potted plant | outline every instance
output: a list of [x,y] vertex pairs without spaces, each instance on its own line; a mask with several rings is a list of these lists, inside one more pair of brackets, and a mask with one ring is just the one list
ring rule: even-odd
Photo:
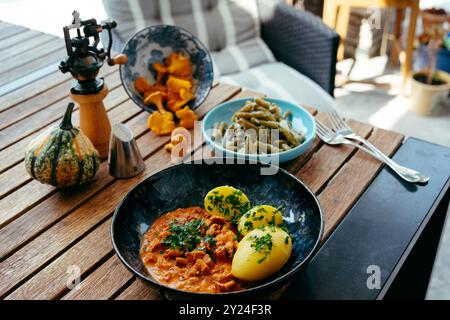
[[423,33],[419,38],[420,42],[426,44],[428,49],[428,68],[414,73],[413,72],[411,86],[411,109],[415,112],[421,115],[431,115],[438,114],[448,102],[448,95],[450,88],[450,76],[447,72],[436,69],[436,52],[443,42],[445,31],[444,25],[448,18],[444,10],[437,9],[429,9],[422,11]]

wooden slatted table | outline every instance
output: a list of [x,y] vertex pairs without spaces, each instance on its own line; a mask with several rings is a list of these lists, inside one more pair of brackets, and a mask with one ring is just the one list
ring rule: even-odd
[[[105,101],[111,123],[125,123],[132,129],[146,164],[145,171],[134,179],[118,180],[107,174],[107,163],[103,162],[95,180],[80,187],[61,190],[42,184],[30,178],[25,170],[23,158],[26,145],[48,126],[58,124],[67,105],[71,78],[55,71],[0,96],[0,298],[7,299],[161,299],[161,293],[137,279],[123,266],[114,253],[109,232],[113,210],[131,188],[152,174],[171,165],[169,154],[162,148],[169,138],[156,136],[148,130],[146,123],[148,115],[130,100],[121,86],[118,69],[105,67],[100,71],[111,91]],[[326,240],[340,234],[340,223],[366,196],[361,197],[380,177],[381,163],[350,146],[330,147],[316,139],[310,149],[299,158],[282,166],[306,183],[318,197],[324,213],[325,229],[322,249],[346,243]],[[0,52],[12,53],[20,49],[21,64],[3,54],[0,69],[0,89],[11,80],[26,76],[25,70],[36,72],[35,66],[52,65],[64,57],[63,40],[2,22],[0,26]],[[365,137],[387,154],[392,155],[403,146],[406,137],[397,133],[376,128],[370,125],[350,120],[349,124],[361,135]],[[215,106],[223,101],[259,94],[226,84],[216,84],[206,100],[196,111],[200,119]],[[67,285],[74,265],[81,271],[81,289],[70,290]],[[448,199],[448,172],[443,182],[434,198]],[[208,155],[211,151],[196,139],[193,156]],[[325,116],[310,108],[311,113],[320,119]],[[80,119],[76,110],[72,119],[76,125]],[[384,169],[382,173],[397,181],[394,176]],[[386,276],[383,280],[383,289],[389,280]],[[448,149],[443,149],[443,155],[448,155]],[[321,256],[320,252],[311,265]],[[399,267],[396,262],[391,269]]]

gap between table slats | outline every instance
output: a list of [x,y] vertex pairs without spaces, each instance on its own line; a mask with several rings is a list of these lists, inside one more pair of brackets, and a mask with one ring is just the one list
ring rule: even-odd
[[28,30],[28,29],[22,26],[15,25],[4,22],[2,22],[0,32],[0,40],[4,40],[17,35],[18,34],[22,33]]
[[[14,48],[19,51],[21,50],[21,46],[25,43],[33,41],[33,39],[37,38],[43,34],[42,32],[34,30],[27,30],[23,32],[12,37],[6,39],[0,40],[0,53],[3,53],[11,48]],[[51,36],[54,37],[56,36]]]
[[[33,114],[0,131],[0,149],[2,152],[9,146],[10,146],[32,134],[42,128],[46,127],[51,123],[62,118],[67,107],[67,103],[71,101],[70,96],[53,103],[39,112]],[[111,89],[118,88],[121,84],[120,78],[118,72],[114,72],[105,77],[105,81],[108,82]],[[67,87],[66,91],[67,96],[71,87]],[[78,110],[78,104],[76,104],[74,110]],[[14,112],[15,108],[11,110]]]
[[[67,78],[66,81],[59,83],[45,91],[34,97],[17,104],[12,107],[1,112],[0,125],[0,131],[18,122],[51,106],[55,103],[69,97],[68,96],[73,80],[72,78]],[[117,68],[101,68],[98,76],[103,77],[111,76],[118,71]]]
[[61,83],[72,79],[70,75],[66,74],[62,74],[60,71],[56,71],[45,76],[39,79],[14,90],[3,95],[0,95],[0,114],[6,110],[10,109],[23,102],[32,99],[49,90]]
[[[39,59],[43,56],[50,54],[61,49],[65,48],[65,44],[63,40],[54,36],[53,38],[48,41],[45,41],[39,45],[31,48],[25,51],[7,55],[4,52],[2,55],[2,59],[0,59],[0,80],[6,72],[17,69],[20,66],[26,63]],[[53,61],[57,63],[57,60]],[[61,59],[64,57],[62,55]]]
[[56,64],[65,57],[66,53],[67,54],[65,49],[60,49],[50,53],[28,62],[20,65],[14,69],[5,72],[0,75],[0,86],[1,86],[25,76],[29,74],[52,64]]
[[17,41],[15,44],[7,46],[3,45],[0,40],[0,62],[7,62],[10,57],[16,56],[25,52],[28,52],[34,48],[45,44],[55,39],[58,39],[58,37],[48,34],[38,32],[29,30],[31,33],[35,32],[35,35],[30,38],[26,38],[29,37],[28,31],[20,34],[21,35],[25,35],[25,40]]

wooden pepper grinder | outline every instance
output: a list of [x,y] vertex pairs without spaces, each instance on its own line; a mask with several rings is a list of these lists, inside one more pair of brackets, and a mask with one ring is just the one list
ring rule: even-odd
[[[68,56],[65,60],[61,62],[59,68],[63,73],[70,72],[76,81],[73,82],[70,92],[70,97],[79,104],[80,116],[80,128],[89,138],[103,159],[108,156],[109,142],[111,127],[110,122],[103,103],[103,100],[109,92],[103,78],[97,78],[100,69],[103,65],[104,60],[107,59],[108,65],[122,64],[126,63],[127,59],[126,55],[120,54],[112,59],[110,55],[112,43],[112,37],[111,30],[118,25],[113,21],[106,21],[98,25],[95,19],[81,20],[77,11],[74,11],[72,24],[64,27],[64,35]],[[109,40],[107,50],[96,48],[100,41],[99,34],[104,30],[108,30]],[[76,29],[77,37],[70,38],[70,29]],[[95,40],[91,43],[91,37]]]

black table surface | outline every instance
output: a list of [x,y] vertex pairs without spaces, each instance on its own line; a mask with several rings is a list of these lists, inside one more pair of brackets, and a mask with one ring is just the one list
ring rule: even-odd
[[[380,299],[385,297],[395,279],[405,266],[405,264],[415,247],[419,247],[418,240],[426,237],[424,232],[437,211],[441,212],[441,216],[437,222],[437,228],[430,230],[431,236],[436,241],[428,241],[412,263],[412,268],[423,267],[420,272],[425,273],[425,288],[417,288],[426,291],[427,285],[450,197],[450,149],[414,138],[408,138],[392,158],[397,162],[423,172],[432,178],[426,186],[413,185],[400,180],[390,169],[384,168],[355,205],[302,272],[300,272],[283,296],[283,298],[325,299]],[[414,290],[414,284],[407,285],[403,284],[403,288],[410,287]],[[379,275],[379,286],[373,277]],[[418,297],[407,292],[406,297]]]

